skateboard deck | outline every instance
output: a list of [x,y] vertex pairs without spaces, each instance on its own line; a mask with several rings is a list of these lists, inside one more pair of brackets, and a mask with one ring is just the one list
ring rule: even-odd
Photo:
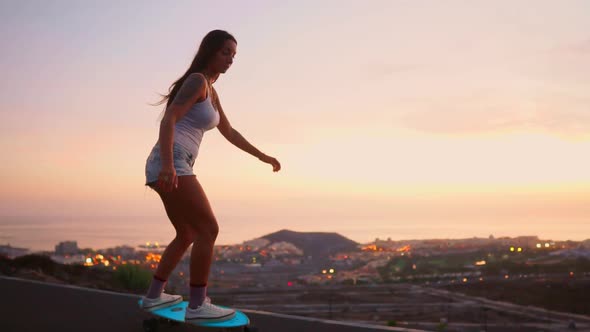
[[[248,326],[250,322],[248,317],[242,312],[234,309],[236,314],[233,318],[221,321],[204,321],[196,322],[192,321],[188,324],[205,327],[218,328],[225,328],[244,327],[246,331],[253,331],[254,329]],[[154,310],[155,311],[147,311],[148,313],[157,317],[176,322],[185,323],[185,311],[188,305],[187,300],[174,305]],[[145,328],[148,326],[152,327],[158,323],[153,321],[148,323],[144,322],[144,329],[151,331],[157,328]],[[140,298],[139,305],[141,306],[142,301]],[[220,307],[227,308],[227,307],[220,306]]]

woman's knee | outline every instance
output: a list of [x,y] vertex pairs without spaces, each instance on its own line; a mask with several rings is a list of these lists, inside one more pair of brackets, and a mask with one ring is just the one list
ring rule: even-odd
[[176,239],[182,243],[184,245],[188,247],[188,246],[194,242],[196,236],[196,232],[194,230],[187,228],[183,229],[178,229],[176,233]]
[[209,218],[206,221],[202,220],[199,221],[200,226],[198,229],[196,236],[196,240],[199,240],[211,242],[215,242],[219,232],[219,227],[217,221],[213,218]]
[[213,241],[215,241],[218,235],[219,231],[219,227],[217,222],[215,220],[210,227],[210,237],[211,237]]

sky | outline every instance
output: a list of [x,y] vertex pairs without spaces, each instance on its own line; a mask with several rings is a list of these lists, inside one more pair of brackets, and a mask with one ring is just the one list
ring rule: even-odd
[[[206,192],[221,227],[219,241],[236,241],[238,236],[251,237],[281,229],[304,231],[341,231],[355,240],[383,237],[400,238],[402,227],[412,227],[415,239],[442,236],[532,235],[581,240],[590,237],[590,2],[586,1],[340,1],[175,1],[172,5],[156,1],[0,1],[0,111],[0,147],[3,157],[0,166],[0,216],[166,216],[158,195],[145,187],[145,161],[157,138],[162,107],[151,106],[189,66],[205,33],[214,29],[228,30],[239,42],[233,66],[215,83],[224,111],[233,127],[262,152],[277,158],[283,166],[280,172],[230,144],[216,129],[206,132],[194,170]],[[436,233],[443,224],[453,229],[449,234]],[[223,238],[224,228],[233,230],[233,238]]]

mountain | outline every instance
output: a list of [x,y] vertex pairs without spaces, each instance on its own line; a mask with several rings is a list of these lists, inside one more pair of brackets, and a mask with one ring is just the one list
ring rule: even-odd
[[359,251],[358,243],[336,233],[314,232],[298,232],[287,230],[280,230],[280,231],[263,236],[261,237],[272,242],[270,243],[281,242],[287,242],[291,243],[303,251],[306,256],[312,256],[312,259],[321,259],[325,258],[329,255],[339,252],[344,252]]

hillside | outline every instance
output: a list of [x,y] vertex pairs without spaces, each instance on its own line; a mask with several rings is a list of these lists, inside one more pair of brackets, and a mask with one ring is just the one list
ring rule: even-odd
[[268,240],[272,243],[277,242],[289,242],[301,249],[306,256],[312,256],[312,259],[325,259],[328,255],[340,252],[349,252],[358,251],[358,243],[336,233],[318,232],[298,232],[287,230],[281,230],[261,237]]
[[0,255],[0,275],[60,284],[68,284],[84,287],[115,291],[120,292],[142,294],[148,286],[151,278],[151,273],[136,266],[131,265],[127,266],[122,266],[116,271],[111,270],[98,267],[97,268],[74,264],[68,265],[55,262],[50,257],[36,254],[31,254],[11,259]]

